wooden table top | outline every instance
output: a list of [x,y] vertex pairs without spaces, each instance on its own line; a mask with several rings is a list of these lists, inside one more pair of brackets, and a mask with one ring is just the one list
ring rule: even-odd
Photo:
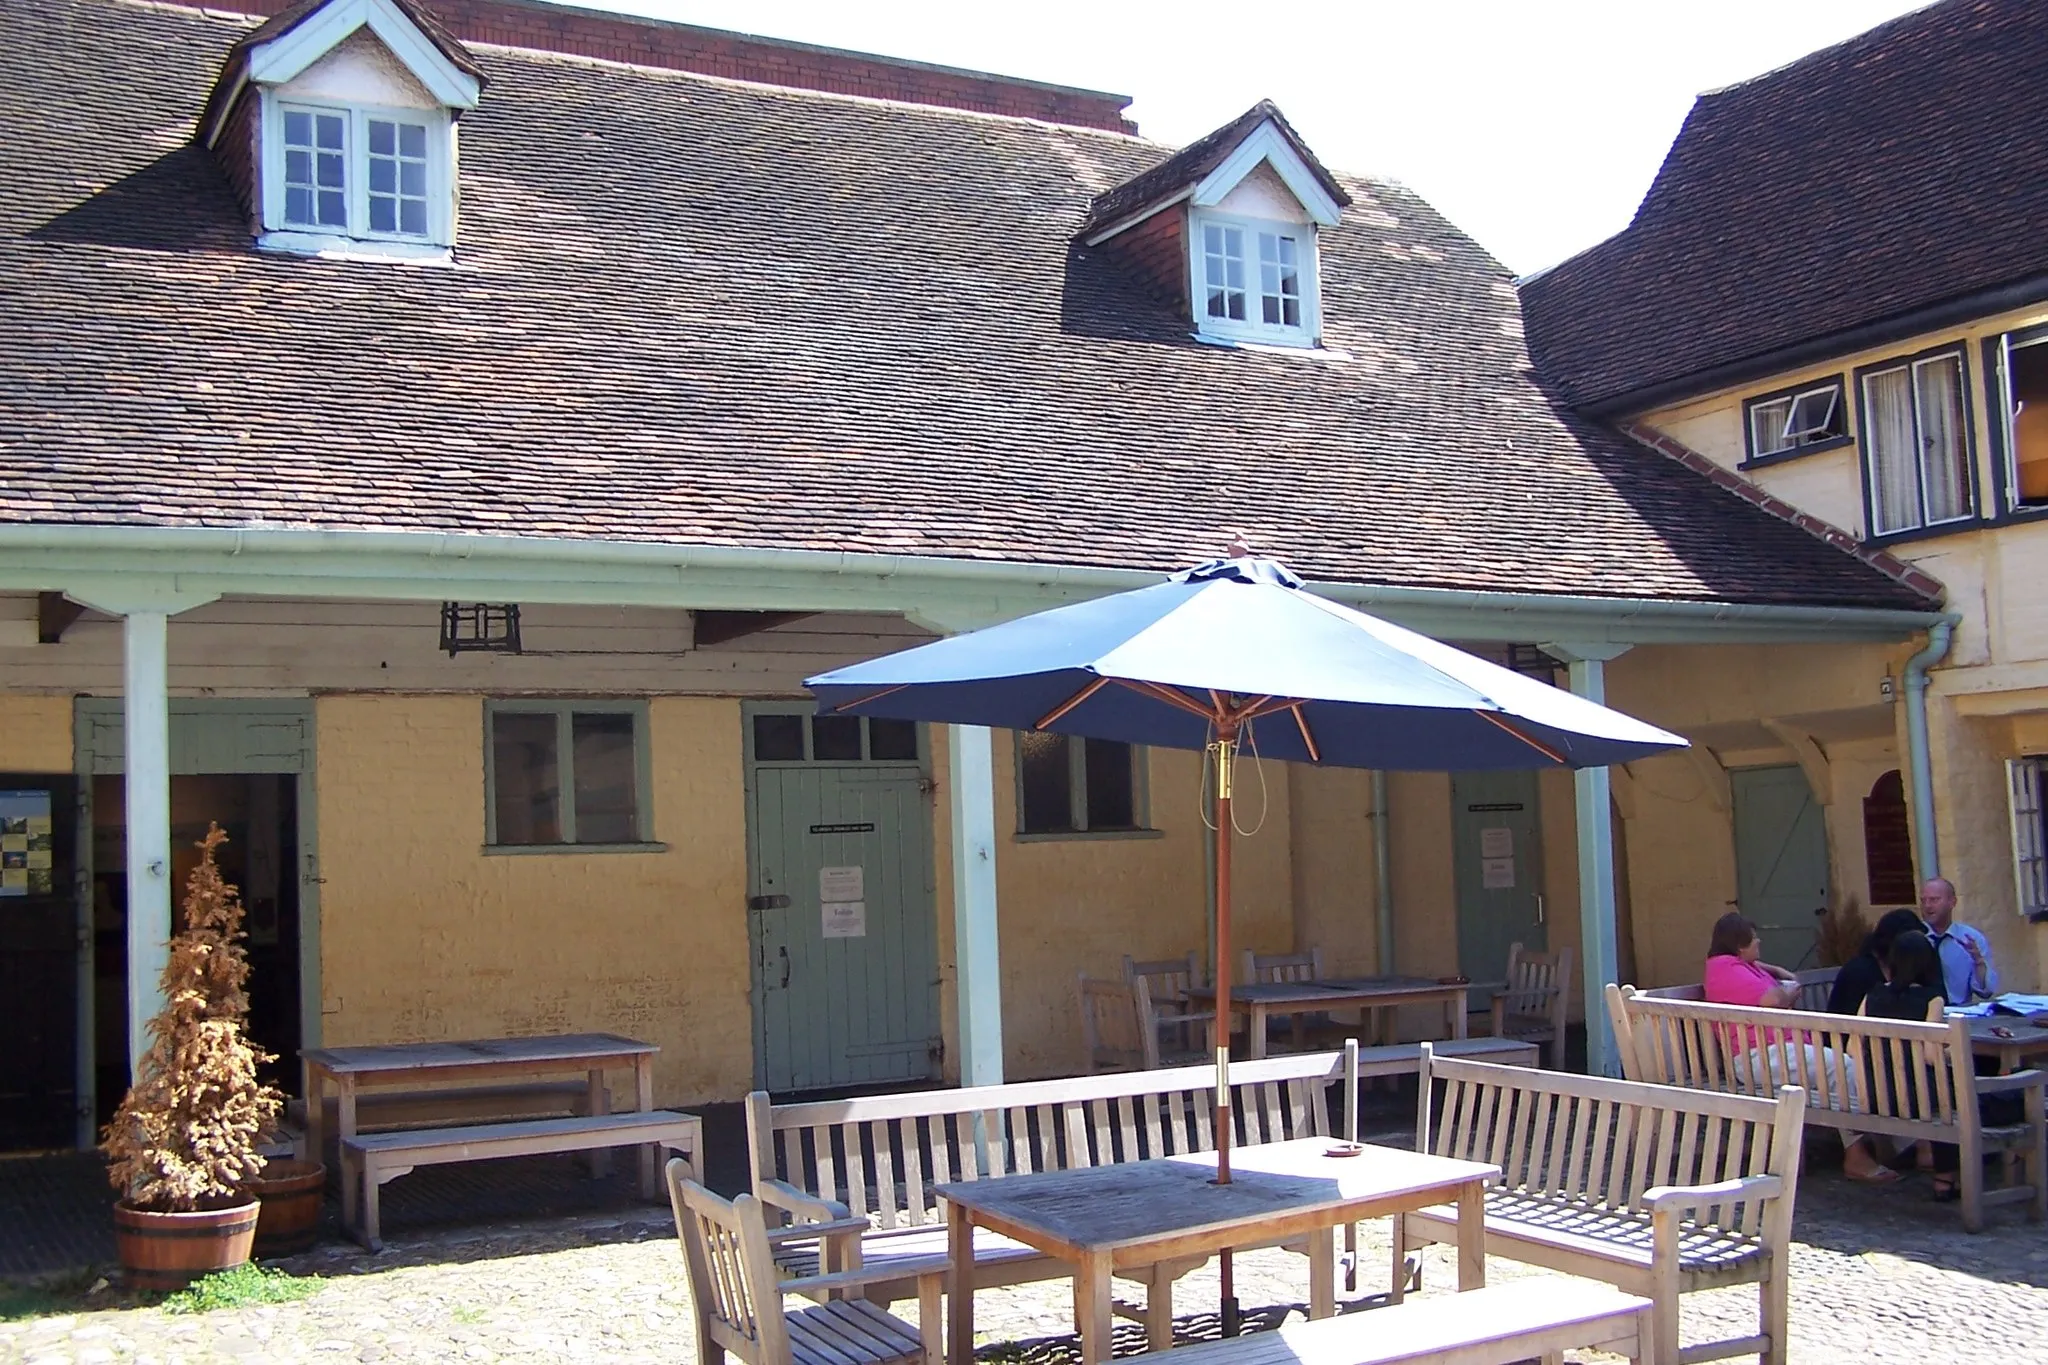
[[[1272,982],[1232,985],[1232,1004],[1279,1004],[1310,1003],[1420,994],[1441,995],[1469,989],[1469,983],[1447,983],[1428,978],[1400,976],[1383,976],[1299,982]],[[1216,993],[1213,985],[1191,987],[1186,993],[1193,1000],[1213,1000]]]
[[1327,1156],[1336,1139],[1311,1138],[1234,1148],[1231,1185],[1216,1185],[1214,1153],[938,1185],[937,1194],[1009,1228],[1030,1228],[1078,1253],[1139,1246],[1192,1233],[1210,1233],[1226,1243],[1231,1232],[1253,1233],[1276,1217],[1321,1211],[1337,1212],[1354,1205],[1408,1197],[1422,1203],[1451,1199],[1466,1182],[1498,1180],[1499,1167],[1372,1145],[1353,1157]]
[[[1969,1030],[1974,1044],[2002,1049],[2022,1049],[2048,1051],[2048,1020],[2048,1015],[2040,1016],[2041,1024],[2028,1016],[1994,1016],[1969,1018]],[[2003,1027],[2013,1036],[2007,1038],[1994,1035],[1991,1029]]]
[[660,1051],[659,1046],[606,1032],[562,1035],[309,1049],[300,1054],[306,1062],[337,1076],[449,1068],[626,1060]]

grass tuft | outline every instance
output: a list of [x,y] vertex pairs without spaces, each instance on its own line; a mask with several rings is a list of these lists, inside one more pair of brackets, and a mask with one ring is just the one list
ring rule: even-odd
[[280,1269],[259,1267],[251,1262],[210,1274],[166,1297],[160,1305],[166,1313],[189,1314],[254,1305],[291,1302],[308,1297],[320,1287],[318,1279],[293,1276]]

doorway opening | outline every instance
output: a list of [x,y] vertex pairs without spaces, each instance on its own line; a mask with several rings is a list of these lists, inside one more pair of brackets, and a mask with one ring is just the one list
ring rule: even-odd
[[[200,856],[196,847],[212,821],[229,836],[216,857],[225,880],[239,889],[246,912],[246,947],[251,962],[249,1032],[253,1044],[275,1058],[260,1068],[261,1078],[295,1097],[300,1090],[298,1051],[302,1044],[298,776],[287,773],[173,775],[170,794],[174,925],[180,922],[185,885]],[[119,773],[95,776],[92,794],[94,989],[98,1123],[104,1124],[128,1087],[127,918],[125,780]]]

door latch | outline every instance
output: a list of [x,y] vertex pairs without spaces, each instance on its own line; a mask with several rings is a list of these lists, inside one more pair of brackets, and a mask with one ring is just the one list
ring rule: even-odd
[[747,903],[749,911],[760,911],[789,908],[791,898],[785,894],[750,896]]

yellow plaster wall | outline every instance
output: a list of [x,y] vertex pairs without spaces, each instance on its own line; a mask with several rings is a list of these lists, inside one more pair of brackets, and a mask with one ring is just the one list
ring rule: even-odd
[[1370,774],[1361,770],[1289,765],[1295,941],[1303,946],[1320,946],[1333,971],[1349,973],[1377,971],[1378,931]]
[[483,702],[478,697],[328,696],[316,701],[324,1042],[338,1045],[588,1030],[618,1031],[657,1043],[656,1098],[663,1105],[736,1098],[752,1085],[744,809],[737,700],[658,698],[649,706],[654,834],[669,850],[645,854],[484,856]]
[[1959,900],[1958,917],[1986,933],[2005,988],[2038,991],[2048,982],[2042,968],[2048,960],[2048,926],[2031,924],[2018,913],[2018,895],[2014,877],[2005,760],[2021,752],[2018,731],[2035,729],[2039,719],[1959,715],[1950,700],[1937,696],[1930,703],[1929,723],[1942,873],[1956,884]]
[[0,694],[0,771],[32,773],[67,773],[73,771],[73,699],[68,696]]

